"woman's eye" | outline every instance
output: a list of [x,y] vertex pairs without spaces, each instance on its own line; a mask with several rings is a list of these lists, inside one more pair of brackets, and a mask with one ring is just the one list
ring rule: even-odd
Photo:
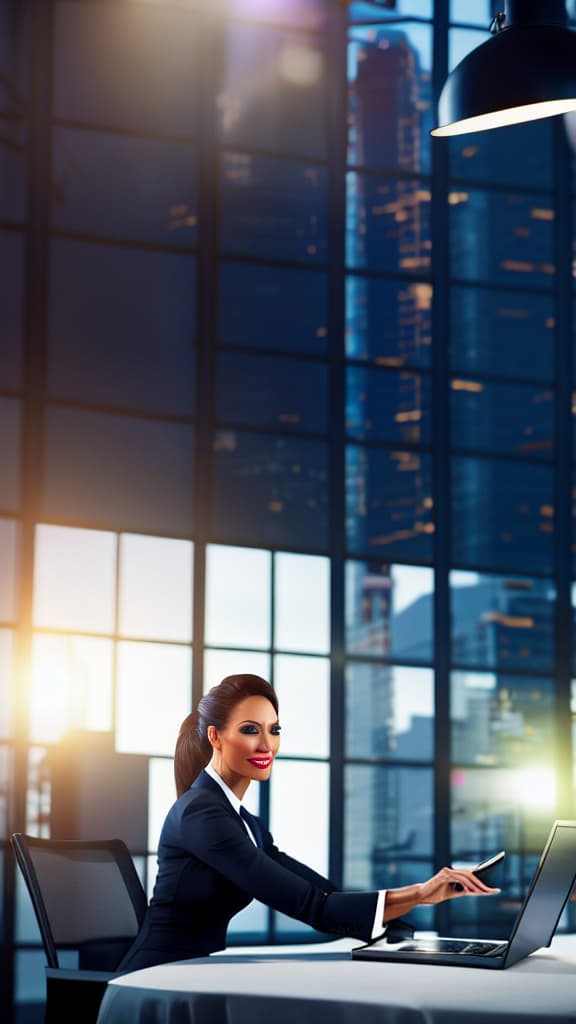
[[247,726],[242,727],[240,731],[244,734],[254,734],[258,731],[256,727],[251,725],[247,725]]
[[277,726],[273,726],[271,729],[271,734],[276,735],[280,735],[281,731],[281,728],[278,724]]

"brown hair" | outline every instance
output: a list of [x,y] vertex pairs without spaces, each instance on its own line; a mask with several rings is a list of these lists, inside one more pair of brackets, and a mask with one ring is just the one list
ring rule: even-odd
[[269,700],[278,714],[278,700],[272,685],[259,676],[250,674],[239,674],[228,676],[201,698],[195,710],[184,719],[180,728],[175,748],[174,773],[178,798],[187,790],[203,768],[209,763],[212,755],[212,748],[207,736],[208,725],[213,725],[218,729],[224,729],[231,714],[238,703],[251,696],[262,696]]

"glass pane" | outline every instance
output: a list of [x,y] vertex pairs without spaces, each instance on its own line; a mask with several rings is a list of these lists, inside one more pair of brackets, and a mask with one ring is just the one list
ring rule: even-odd
[[325,168],[293,161],[284,161],[268,156],[258,156],[246,153],[224,153],[222,159],[221,233],[220,242],[223,250],[261,257],[269,257],[308,263],[320,263],[326,260],[327,238],[327,181]]
[[346,670],[346,756],[350,758],[425,761],[434,759],[434,675],[432,669],[400,667],[389,665],[350,663]]
[[485,131],[467,134],[450,140],[450,171],[452,179],[523,186],[553,188],[553,157],[554,151],[552,118],[529,123],[507,126],[505,131]]
[[24,112],[27,99],[27,91],[29,76],[29,9],[23,4],[10,0],[0,0],[0,109],[11,113]]
[[187,135],[194,130],[196,122],[196,99],[199,93],[197,44],[198,36],[197,20],[190,11],[157,5],[60,3],[56,7],[55,34],[55,52],[54,113],[57,118],[160,134]]
[[193,545],[188,541],[157,537],[147,537],[127,534],[120,538],[119,634],[126,636],[187,642],[192,641],[192,611]]
[[[311,354],[326,355],[328,351],[327,307],[326,275],[317,271],[304,270],[228,262],[222,262],[220,266],[219,289],[219,314],[218,337],[221,343],[230,346],[301,352]],[[259,315],[253,316],[256,308]]]
[[328,868],[329,786],[329,766],[325,763],[277,761],[273,770],[270,785],[271,792],[270,813],[271,830],[277,847],[327,877]]
[[24,258],[25,235],[17,231],[0,231],[0,263],[2,270],[0,277],[0,388],[10,390],[20,390],[22,386],[23,332]]
[[555,774],[546,764],[521,770],[476,768],[472,769],[457,768],[453,771],[451,783],[451,801],[452,849],[456,851],[480,849],[496,851],[503,848],[509,853],[518,850],[541,851],[547,838],[555,812]]
[[[15,990],[14,995],[15,1005],[35,1003],[43,1004],[45,999],[46,981],[45,973],[46,959],[43,950],[18,950],[15,954],[14,981]],[[64,964],[64,959],[59,962]]]
[[553,563],[554,501],[552,469],[547,466],[481,459],[454,458],[452,462],[453,488],[453,560],[457,565],[517,569],[521,571],[551,572]]
[[324,364],[284,358],[222,352],[218,356],[217,371],[216,416],[219,423],[225,423],[276,428],[288,431],[323,433],[327,432],[328,404],[328,368]]
[[452,761],[464,764],[514,766],[532,764],[548,760],[554,748],[554,725],[555,703],[552,679],[484,673],[453,672],[451,680]]
[[120,753],[146,754],[160,756],[173,756],[178,731],[182,722],[191,709],[191,690],[192,660],[190,647],[153,643],[132,643],[118,642],[117,661],[116,729],[116,750]]
[[415,453],[347,446],[347,539],[350,552],[362,554],[367,551],[384,551],[391,557],[413,559],[417,561],[430,561],[434,526],[432,519],[431,472],[429,456]]
[[460,22],[474,24],[478,24],[488,28],[493,14],[492,8],[493,4],[492,0],[450,0],[450,20],[454,22]]
[[[449,71],[453,70],[470,52],[489,40],[490,36],[488,31],[491,17],[477,23],[482,25],[482,29],[462,29],[456,28],[449,31],[448,44],[448,53]],[[457,19],[466,22],[476,23],[477,19],[472,17],[472,11],[469,16]],[[460,0],[461,3],[467,0]]]
[[327,516],[328,496],[327,471],[327,447],[324,443],[296,438],[259,435],[229,430],[217,432],[215,439],[214,528],[219,538],[223,540],[311,550],[325,550],[328,542]]
[[[554,210],[549,196],[471,190],[452,191],[449,196],[451,255],[451,274],[459,279],[484,281],[530,288],[537,286],[553,287],[555,269],[553,255]],[[493,231],[494,225],[498,225],[498,231]]]
[[220,644],[232,647],[269,647],[271,640],[271,554],[265,551],[214,545],[208,545],[206,551],[206,614],[205,639],[207,644]]
[[348,178],[347,261],[350,267],[406,273],[423,274],[431,268],[430,193],[429,185],[417,180],[404,180],[396,181],[365,174],[349,173]]
[[16,603],[17,597],[18,548],[19,534],[19,526],[17,522],[10,519],[0,518],[0,622],[13,622],[17,617]]
[[494,374],[509,377],[517,377],[520,370],[522,377],[540,382],[550,380],[553,375],[556,321],[553,297],[532,292],[520,292],[454,287],[451,292],[451,322],[450,341],[452,370],[461,372]]
[[452,641],[452,659],[455,664],[501,669],[552,671],[554,656],[555,602],[555,588],[553,582],[523,577],[505,577],[455,571],[450,574]]
[[116,539],[112,533],[38,524],[36,531],[33,619],[35,626],[62,629],[109,633],[114,630],[115,618]]
[[228,28],[226,66],[218,98],[220,138],[224,144],[323,158],[325,147],[326,107],[326,62],[321,38],[259,25],[232,23]]
[[346,645],[349,653],[420,662],[433,661],[433,601],[434,575],[431,569],[409,566],[349,561],[346,565]]
[[139,419],[49,406],[47,413],[47,438],[43,508],[48,518],[61,518],[147,533],[157,532],[163,535],[191,536],[194,427],[187,424]]
[[428,367],[431,362],[431,326],[432,286],[426,283],[388,281],[381,278],[359,277],[348,275],[346,283],[346,355],[350,359],[373,361],[383,366],[398,367],[407,366]]
[[196,240],[197,211],[195,181],[196,150],[192,144],[180,141],[116,135],[61,127],[53,129],[53,224],[56,229],[108,237],[160,243],[173,246],[192,246]]
[[70,732],[80,730],[110,731],[112,727],[113,642],[102,638],[75,636],[37,635],[33,637],[32,654],[30,716],[30,734],[33,742],[46,743],[57,742]]
[[27,149],[28,137],[26,126],[17,120],[13,120],[0,118],[0,132],[3,143],[0,147],[0,220],[11,223],[21,223],[26,220],[28,205],[27,199],[28,167]]
[[349,367],[346,376],[347,389],[346,424],[348,435],[360,439],[386,440],[410,444],[423,444],[430,442],[431,428],[431,382],[428,376],[403,371],[398,373],[386,370],[360,367]]
[[204,693],[214,686],[218,685],[227,675],[246,673],[258,675],[266,680],[270,679],[271,675],[270,668],[270,655],[262,652],[245,650],[229,650],[205,649],[204,656],[204,682],[203,689]]
[[51,397],[115,407],[186,416],[193,415],[195,399],[194,349],[196,312],[195,299],[195,257],[179,254],[150,252],[55,239],[52,245],[49,342],[47,388]]
[[294,554],[278,553],[274,561],[275,582],[274,603],[275,622],[274,627],[274,648],[289,651],[297,651],[324,654],[330,651],[330,564],[327,558]]
[[13,735],[13,714],[17,682],[16,673],[15,653],[14,630],[2,628],[0,632],[0,739],[10,739]]
[[21,417],[21,402],[15,399],[7,398],[0,398],[0,437],[2,441],[0,448],[0,510],[15,511],[19,508],[20,501]]
[[274,658],[274,685],[279,701],[279,719],[282,726],[280,755],[295,757],[329,758],[330,698],[330,664],[327,658],[279,655]]
[[540,457],[552,457],[554,448],[554,392],[549,388],[537,388],[494,381],[451,378],[451,422],[452,444],[454,448]]
[[147,845],[149,851],[157,851],[160,834],[165,817],[176,798],[176,791],[174,773],[174,766],[172,758],[150,758],[148,762],[148,836]]
[[348,765],[345,770],[345,793],[344,884],[347,889],[363,889],[384,888],[405,884],[404,880],[395,878],[395,868],[398,858],[431,858],[433,845],[433,777],[431,769],[360,765]]
[[432,26],[405,22],[389,28],[373,26],[352,29],[348,57],[348,73],[350,92],[350,102],[348,122],[348,157],[351,164],[383,169],[428,172],[430,165],[431,140],[429,135],[434,119],[432,100]]

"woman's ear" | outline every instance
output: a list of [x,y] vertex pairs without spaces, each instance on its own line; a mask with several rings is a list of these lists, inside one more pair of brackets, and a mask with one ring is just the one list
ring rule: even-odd
[[209,725],[206,734],[209,741],[212,747],[216,749],[220,749],[221,744],[217,729],[214,725]]

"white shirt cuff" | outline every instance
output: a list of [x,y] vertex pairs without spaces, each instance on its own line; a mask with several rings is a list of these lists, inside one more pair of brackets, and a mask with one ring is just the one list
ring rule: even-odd
[[371,936],[371,940],[373,940],[383,933],[386,927],[383,921],[384,915],[386,896],[386,890],[379,890],[373,926]]

